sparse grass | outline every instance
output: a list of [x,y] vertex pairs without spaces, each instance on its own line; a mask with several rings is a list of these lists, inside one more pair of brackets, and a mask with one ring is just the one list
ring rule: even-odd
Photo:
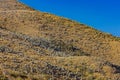
[[[0,2],[0,4],[6,4],[1,6],[0,11],[0,45],[4,50],[0,51],[0,80],[10,80],[8,79],[17,80],[81,80],[95,80],[119,80],[120,78],[119,65],[120,67],[120,57],[119,59],[120,51],[120,39],[117,37],[115,37],[110,34],[101,32],[95,29],[84,24],[80,23],[61,17],[56,16],[48,13],[44,13],[37,11],[34,10],[20,3],[15,0],[11,1],[12,0],[5,2],[7,1]],[[6,5],[11,6],[9,7],[5,7]],[[111,64],[106,64],[106,62],[108,62]],[[9,50],[10,49],[13,51],[9,52]]]

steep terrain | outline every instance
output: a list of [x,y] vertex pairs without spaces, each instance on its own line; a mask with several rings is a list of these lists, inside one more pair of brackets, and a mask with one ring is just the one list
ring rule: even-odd
[[64,18],[60,17],[47,13],[40,12],[33,9],[21,3],[16,0],[0,0],[0,80],[120,80],[120,39],[109,34],[101,32],[86,25]]

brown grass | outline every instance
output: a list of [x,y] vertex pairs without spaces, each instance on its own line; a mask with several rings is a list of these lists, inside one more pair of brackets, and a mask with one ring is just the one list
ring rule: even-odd
[[[120,78],[120,39],[109,34],[101,32],[93,28],[83,24],[64,18],[60,17],[47,13],[36,11],[20,3],[15,0],[6,0],[4,1],[0,1],[0,80],[10,80],[8,79],[15,80],[46,80],[50,79],[55,80],[106,80],[119,80]],[[7,4],[10,7],[6,7]]]

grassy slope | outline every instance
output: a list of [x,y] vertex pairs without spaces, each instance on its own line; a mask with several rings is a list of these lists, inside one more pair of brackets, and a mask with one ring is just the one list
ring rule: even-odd
[[[57,79],[70,79],[74,80],[82,78],[82,79],[89,80],[97,79],[98,80],[108,80],[108,78],[111,78],[111,80],[115,80],[120,79],[120,42],[119,38],[113,37],[113,36],[109,34],[103,33],[85,25],[63,18],[50,14],[36,11],[14,0],[5,0],[7,1],[0,4],[5,4],[0,7],[0,58],[1,65],[0,63],[0,69],[1,79],[4,78],[11,78],[12,80],[21,79],[34,79],[35,78],[39,80],[44,80],[52,78]],[[5,5],[9,5],[11,7],[7,8],[6,9]],[[56,72],[56,74],[54,73],[52,72]]]

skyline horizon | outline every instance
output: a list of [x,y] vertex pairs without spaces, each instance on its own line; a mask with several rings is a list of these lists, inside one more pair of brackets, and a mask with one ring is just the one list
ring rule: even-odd
[[[111,34],[114,36],[120,37],[120,26],[119,28],[120,24],[119,22],[120,20],[120,14],[119,16],[120,12],[119,9],[120,5],[118,5],[120,2],[120,1],[116,2],[118,0],[114,1],[109,0],[109,4],[105,5],[108,2],[106,1],[102,1],[104,0],[99,1],[91,0],[96,2],[92,3],[94,2],[90,2],[89,4],[89,0],[84,0],[86,1],[79,0],[81,1],[73,0],[75,1],[71,0],[70,0],[68,4],[68,1],[62,1],[64,0],[58,1],[59,2],[53,0],[53,1],[50,2],[46,0],[42,1],[33,1],[21,0],[19,1],[35,9],[40,11],[49,13],[59,16],[67,18],[78,22],[81,23],[85,24],[98,30],[104,32]],[[104,3],[101,7],[101,3],[104,2]],[[80,5],[79,5],[80,3],[84,3]],[[51,4],[56,3],[53,5]],[[85,2],[87,1],[87,3]],[[74,6],[71,6],[72,5]],[[115,6],[112,6],[113,5]]]

